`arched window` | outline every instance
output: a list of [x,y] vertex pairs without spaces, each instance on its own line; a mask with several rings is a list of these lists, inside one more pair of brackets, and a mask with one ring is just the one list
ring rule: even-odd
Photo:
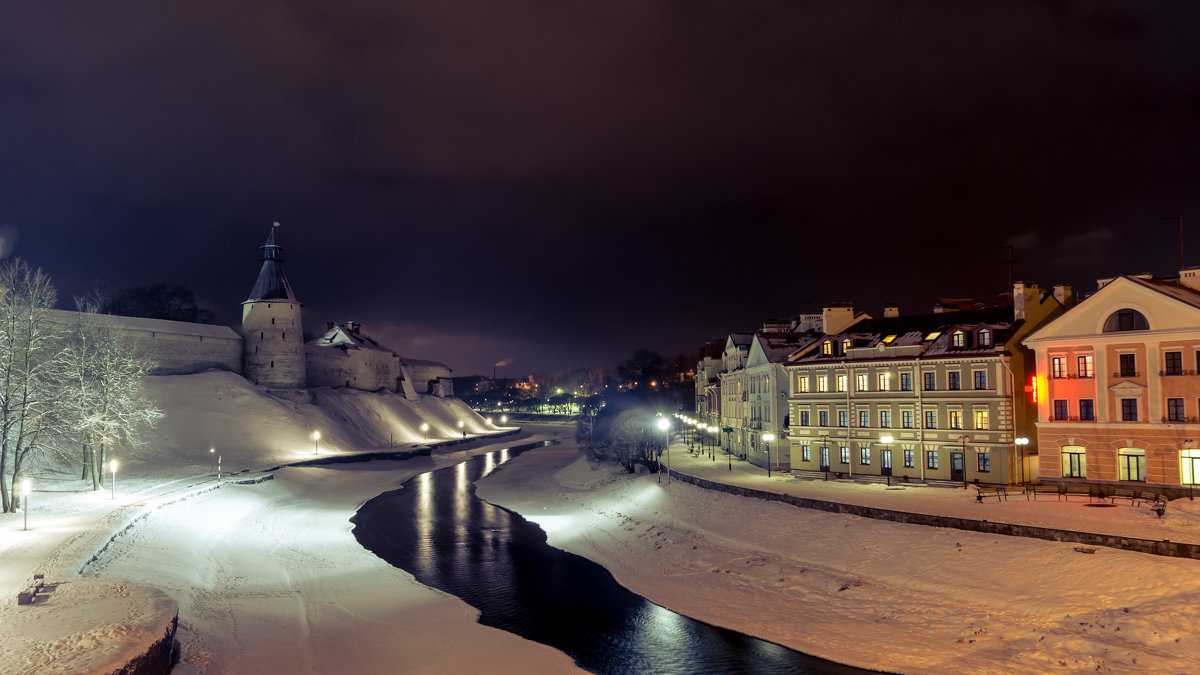
[[1103,332],[1113,332],[1139,330],[1148,330],[1148,323],[1145,317],[1139,312],[1132,309],[1124,308],[1110,315],[1105,322]]

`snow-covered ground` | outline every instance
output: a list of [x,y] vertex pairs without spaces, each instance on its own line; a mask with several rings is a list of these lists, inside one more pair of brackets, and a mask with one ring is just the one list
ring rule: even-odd
[[[431,419],[431,439],[457,435],[457,420],[470,414],[457,402],[428,399],[414,406],[379,396],[322,391],[315,407],[272,400],[234,375],[209,373],[151,379],[152,392],[169,414],[147,448],[123,456],[115,494],[89,491],[75,474],[41,475],[30,503],[29,531],[22,531],[22,514],[0,516],[0,622],[28,621],[30,608],[16,606],[15,594],[36,571],[68,584],[78,573],[121,590],[132,582],[159,589],[180,608],[181,673],[334,672],[561,672],[575,670],[568,657],[555,650],[475,623],[476,612],[457,599],[427,588],[357,546],[348,520],[363,502],[419,473],[520,441],[509,439],[439,449],[428,459],[278,470],[273,480],[251,485],[221,484],[209,472],[208,447],[216,447],[225,468],[256,476],[259,469],[313,456],[311,430],[320,429],[322,454],[421,443],[420,420]],[[478,495],[524,514],[547,530],[552,544],[603,563],[627,587],[677,611],[834,660],[903,672],[1038,672],[1053,670],[1174,673],[1200,671],[1200,641],[1189,629],[1200,616],[1200,563],[1101,548],[1091,555],[1075,552],[1073,545],[876,521],[736,497],[588,462],[570,445],[571,426],[530,428],[528,438],[558,438],[564,445],[521,455],[481,482]],[[829,499],[934,513],[1196,542],[1197,518],[1187,500],[1173,501],[1165,519],[1127,506],[1099,509],[1052,501],[978,504],[963,490],[826,483],[767,476],[743,463],[728,465],[687,455],[677,443],[672,452],[675,468],[712,478]],[[67,652],[81,641],[58,635],[0,630],[0,672],[87,672],[82,661],[60,659],[41,670],[31,669],[28,655]],[[92,634],[119,640],[132,615],[150,611],[161,595],[115,612],[103,596],[81,615]],[[488,431],[476,417],[467,432]]]

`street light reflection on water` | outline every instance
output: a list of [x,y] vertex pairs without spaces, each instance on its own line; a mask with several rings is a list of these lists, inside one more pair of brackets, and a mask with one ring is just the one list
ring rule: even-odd
[[[547,545],[544,529],[520,516],[475,497],[474,482],[539,443],[486,454],[444,469],[418,475],[401,490],[391,491],[367,502],[354,517],[354,534],[363,546],[396,567],[410,572],[419,582],[457,596],[480,611],[480,623],[561,649],[587,670],[602,673],[707,673],[736,672],[839,673],[862,672],[688,618],[652,603],[620,586],[602,566]],[[574,526],[575,517],[568,512],[537,517],[546,529]]]

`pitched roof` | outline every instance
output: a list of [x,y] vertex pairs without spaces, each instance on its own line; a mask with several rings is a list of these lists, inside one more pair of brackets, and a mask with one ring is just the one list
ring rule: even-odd
[[1129,281],[1157,291],[1191,306],[1200,308],[1200,292],[1183,284],[1177,278],[1163,279],[1144,278],[1139,276],[1121,275]]
[[275,223],[270,232],[266,243],[261,247],[263,263],[255,283],[246,302],[270,300],[286,300],[295,302],[296,298],[282,270],[282,247],[277,244],[276,233],[279,223]]

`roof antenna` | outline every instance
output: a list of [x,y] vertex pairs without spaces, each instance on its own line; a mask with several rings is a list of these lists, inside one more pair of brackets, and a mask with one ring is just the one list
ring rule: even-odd
[[1011,292],[1013,285],[1013,272],[1016,262],[1013,258],[1013,245],[1002,246],[1002,248],[1007,249],[1008,254],[1006,263],[1008,270],[1008,288]]
[[1183,219],[1182,215],[1177,216],[1170,216],[1164,217],[1164,220],[1178,220],[1179,230],[1180,271],[1181,271],[1185,268],[1184,257],[1184,242]]

